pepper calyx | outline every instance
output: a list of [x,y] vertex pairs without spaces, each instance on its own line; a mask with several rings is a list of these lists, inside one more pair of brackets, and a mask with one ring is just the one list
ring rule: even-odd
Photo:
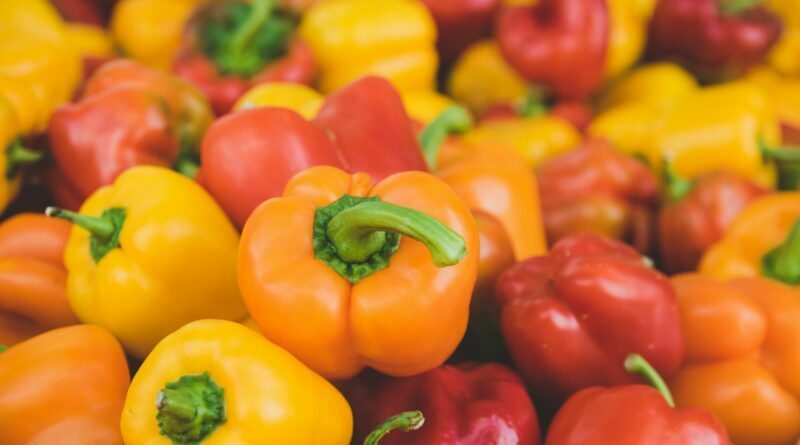
[[105,209],[99,217],[84,215],[64,209],[50,206],[46,208],[45,214],[50,217],[54,217],[64,219],[73,223],[90,232],[89,240],[90,244],[90,253],[96,264],[100,261],[104,256],[114,249],[120,247],[120,234],[126,218],[126,211],[124,208],[114,207]]
[[207,371],[201,374],[184,375],[172,382],[168,382],[162,390],[156,395],[157,421],[160,434],[170,440],[175,445],[194,444],[199,443],[211,434],[226,421],[224,391],[211,377]]

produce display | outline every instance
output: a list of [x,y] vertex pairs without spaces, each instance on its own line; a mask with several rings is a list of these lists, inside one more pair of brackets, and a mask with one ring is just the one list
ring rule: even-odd
[[0,0],[0,445],[800,445],[800,0]]

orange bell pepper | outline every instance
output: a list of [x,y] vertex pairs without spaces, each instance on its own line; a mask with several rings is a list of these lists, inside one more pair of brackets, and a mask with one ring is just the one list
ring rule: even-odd
[[130,379],[126,360],[121,347],[111,334],[99,327],[87,325],[77,325],[49,331],[10,348],[0,354],[0,442],[4,445],[85,444],[122,445],[119,422]]
[[783,445],[793,443],[800,437],[800,292],[788,286],[761,278],[751,278],[722,283],[697,274],[676,276],[672,281],[677,293],[686,348],[684,367],[669,381],[677,405],[705,408],[717,416],[725,425],[733,442],[739,445]]
[[707,251],[700,262],[699,272],[721,280],[749,277],[765,276],[792,285],[800,284],[800,192],[779,192],[758,199],[750,203],[736,218],[719,241]]
[[66,294],[66,272],[62,259],[70,228],[69,224],[63,221],[56,221],[39,214],[19,214],[5,221],[0,227],[0,345],[10,346],[46,330],[79,323],[69,305]]
[[478,237],[474,221],[468,209],[445,183],[424,172],[403,172],[391,176],[373,188],[368,175],[360,172],[353,175],[332,167],[320,166],[298,173],[287,184],[283,197],[266,201],[252,213],[244,228],[239,250],[238,273],[240,288],[250,313],[268,339],[291,353],[326,378],[342,379],[354,376],[366,365],[393,376],[415,375],[438,366],[450,356],[465,333],[478,261]]

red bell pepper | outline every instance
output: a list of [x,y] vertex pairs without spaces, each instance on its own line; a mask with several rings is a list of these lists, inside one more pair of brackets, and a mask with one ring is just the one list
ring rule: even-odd
[[615,150],[605,140],[588,140],[583,146],[545,162],[537,173],[542,201],[543,217],[548,239],[553,242],[575,233],[587,231],[627,241],[643,253],[650,252],[655,240],[655,216],[660,198],[659,184],[655,176],[646,165]]
[[78,102],[57,108],[50,118],[48,133],[57,172],[49,176],[56,179],[54,186],[64,190],[53,190],[56,198],[64,196],[65,205],[71,206],[76,202],[81,202],[98,188],[111,183],[122,172],[136,165],[151,165],[172,166],[192,176],[192,163],[198,157],[195,151],[203,132],[212,118],[208,105],[199,93],[179,79],[151,70],[131,61],[115,61],[100,68],[87,84],[82,98]]
[[49,0],[64,18],[71,22],[78,22],[101,26],[105,25],[110,17],[117,0]]
[[609,30],[609,16],[605,0],[542,0],[533,6],[507,6],[502,9],[496,24],[495,34],[500,50],[509,63],[530,81],[539,83],[551,90],[556,96],[570,98],[583,98],[594,92],[603,80]]
[[750,202],[767,193],[765,189],[741,177],[729,172],[715,172],[700,177],[692,181],[678,177],[667,167],[667,189],[670,202],[662,207],[659,217],[659,238],[662,267],[671,274],[695,270],[704,252],[720,238],[736,217]]
[[636,353],[643,355],[665,376],[676,372],[683,357],[683,341],[675,293],[669,281],[665,276],[648,266],[646,259],[630,247],[618,241],[589,234],[580,234],[559,240],[548,255],[531,258],[518,263],[501,275],[496,288],[495,299],[500,311],[501,330],[513,362],[532,390],[537,401],[552,406],[578,390],[595,385],[616,385],[633,382],[634,378],[621,366],[627,354]]
[[674,409],[674,403],[668,389],[656,372],[639,356],[633,355],[625,361],[625,369],[643,374],[655,388],[643,385],[627,385],[610,388],[587,388],[572,396],[559,411],[551,423],[545,445],[646,445],[731,445],[730,440],[721,422],[709,412],[696,408]]
[[173,63],[174,72],[199,88],[209,99],[215,112],[219,115],[229,112],[238,98],[254,85],[272,81],[310,84],[314,79],[316,71],[316,61],[309,47],[293,34],[297,21],[277,5],[275,0],[255,0],[248,2],[238,0],[210,4],[197,11],[187,28],[182,46]]
[[308,122],[294,112],[275,108],[244,110],[219,119],[209,129],[203,142],[202,153],[201,182],[240,229],[252,211],[263,201],[281,195],[285,184],[294,174],[313,166],[328,165],[354,172],[367,172],[376,182],[396,172],[412,170],[427,171],[427,166],[400,98],[389,82],[378,77],[365,77],[328,96],[313,123]]
[[360,443],[381,420],[396,412],[415,409],[423,412],[425,416],[425,426],[417,431],[405,433],[390,433],[381,441],[381,445],[413,444],[418,445],[484,445],[488,444],[529,445],[540,445],[540,431],[535,408],[521,379],[509,369],[499,364],[461,364],[456,366],[446,365],[416,376],[404,378],[391,378],[372,372],[366,372],[347,384],[344,391],[354,411],[354,443]]
[[500,0],[422,0],[435,20],[437,27],[437,49],[442,65],[447,66],[453,63],[462,52],[473,43],[490,34],[492,22],[500,4]]
[[698,74],[707,78],[728,78],[741,73],[762,60],[770,48],[781,35],[781,23],[779,18],[752,0],[659,0],[649,25],[648,53],[655,58],[676,58],[684,62]]

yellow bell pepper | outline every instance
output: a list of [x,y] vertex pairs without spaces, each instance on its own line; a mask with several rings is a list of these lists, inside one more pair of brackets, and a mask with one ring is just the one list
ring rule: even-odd
[[474,44],[464,51],[454,66],[448,79],[447,90],[454,99],[465,104],[474,114],[481,115],[492,105],[518,102],[524,100],[529,90],[528,83],[506,61],[493,41],[482,41]]
[[330,0],[314,4],[305,13],[298,29],[300,37],[310,46],[318,61],[321,73],[320,87],[323,92],[331,92],[364,75],[373,74],[387,78],[399,89],[434,88],[438,62],[435,48],[436,34],[435,24],[429,12],[421,2],[410,0]]
[[124,442],[129,445],[184,444],[221,445],[270,443],[284,445],[349,445],[352,432],[352,413],[346,400],[333,386],[286,351],[270,342],[261,335],[238,323],[220,320],[201,320],[188,324],[169,335],[155,347],[134,376],[124,405],[121,426]]
[[800,75],[800,32],[800,0],[768,0],[766,3],[769,9],[770,9],[779,15],[783,24],[782,34],[779,40],[770,51],[767,57],[768,63],[782,73],[786,75]]
[[322,105],[324,98],[320,93],[305,85],[294,83],[273,82],[255,86],[238,99],[233,108],[234,111],[262,107],[278,107],[290,109],[297,112],[305,118],[310,120],[314,118]]
[[697,91],[699,87],[695,78],[687,71],[678,65],[672,63],[662,62],[642,66],[614,82],[602,95],[599,101],[599,109],[605,110],[631,102],[644,102],[655,105],[665,105],[673,103]]
[[560,118],[549,115],[502,119],[495,119],[482,122],[462,137],[467,143],[482,146],[503,145],[516,151],[524,158],[529,167],[535,170],[542,162],[576,147],[582,139],[581,135],[572,124]]
[[110,29],[116,43],[123,53],[152,67],[163,69],[167,69],[171,66],[172,60],[180,45],[186,23],[194,10],[207,0],[121,0],[116,6],[112,15]]
[[114,56],[114,47],[110,35],[103,29],[97,26],[75,23],[71,23],[66,26],[67,39],[74,52],[85,58],[108,58]]
[[400,91],[401,98],[408,115],[413,119],[423,124],[428,124],[442,114],[443,111],[456,104],[453,100],[435,91],[429,90],[412,90],[410,91]]
[[800,79],[792,77],[784,76],[773,70],[765,67],[760,67],[752,70],[746,75],[745,79],[752,82],[761,87],[768,99],[779,121],[784,124],[800,129]]
[[[762,197],[749,204],[736,218],[726,231],[723,237],[706,252],[701,261],[699,271],[704,274],[723,281],[739,278],[766,276],[793,285],[800,284],[800,241],[800,192],[779,192]],[[783,252],[775,248],[782,245]]]
[[162,167],[142,166],[125,171],[111,185],[99,189],[86,200],[78,214],[55,208],[48,208],[47,214],[75,222],[63,257],[68,272],[67,291],[70,304],[78,318],[84,322],[101,326],[113,333],[129,353],[137,357],[145,357],[158,341],[187,322],[210,317],[238,320],[244,319],[246,311],[240,296],[236,279],[237,233],[216,202],[198,184],[176,172]]
[[609,10],[610,24],[610,29],[606,59],[606,78],[612,78],[617,77],[634,64],[638,60],[642,53],[646,39],[648,22],[655,6],[655,0],[608,0],[607,5]]
[[48,117],[47,104],[43,97],[39,96],[31,86],[22,79],[0,75],[0,97],[7,102],[13,109],[18,127],[17,129],[20,135],[27,135],[39,132],[45,129]]

